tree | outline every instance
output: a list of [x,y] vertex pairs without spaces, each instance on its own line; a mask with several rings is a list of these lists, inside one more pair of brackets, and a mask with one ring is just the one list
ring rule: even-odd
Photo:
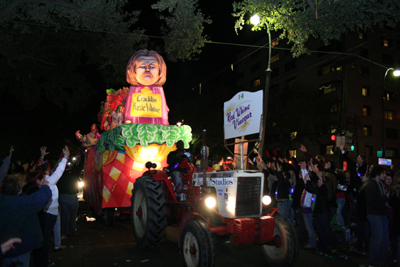
[[[9,0],[0,2],[0,94],[13,94],[26,108],[32,108],[50,101],[57,106],[71,110],[80,110],[97,93],[99,88],[103,90],[121,84],[125,79],[126,63],[134,52],[140,49],[156,47],[158,45],[150,43],[144,29],[139,26],[140,11],[134,9],[146,7],[144,3],[135,3],[134,7],[126,0]],[[160,11],[168,10],[162,13],[161,19],[165,20],[165,52],[171,60],[190,59],[193,54],[200,53],[200,48],[204,45],[203,24],[209,22],[197,8],[197,1],[187,0],[166,1],[162,0],[153,6]]]
[[238,3],[234,2],[234,16],[238,18],[234,29],[240,30],[246,21],[248,23],[248,16],[256,12],[260,17],[260,24],[252,29],[255,30],[261,30],[267,22],[271,30],[277,31],[281,31],[280,38],[287,39],[289,43],[293,43],[292,50],[294,56],[298,56],[307,52],[306,43],[309,38],[312,37],[322,40],[326,46],[330,41],[335,39],[339,40],[342,34],[348,31],[361,30],[366,30],[377,25],[381,28],[385,26],[391,27],[395,27],[400,20],[399,14],[400,10],[400,2],[397,0],[369,0],[365,1],[357,0],[347,1],[325,0],[245,0]]

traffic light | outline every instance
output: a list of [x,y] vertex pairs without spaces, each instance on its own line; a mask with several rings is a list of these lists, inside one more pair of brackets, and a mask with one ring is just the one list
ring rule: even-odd
[[348,131],[346,131],[345,136],[345,143],[346,149],[350,151],[354,151],[354,147],[355,148],[353,143],[354,141],[354,137],[353,139],[354,134]]

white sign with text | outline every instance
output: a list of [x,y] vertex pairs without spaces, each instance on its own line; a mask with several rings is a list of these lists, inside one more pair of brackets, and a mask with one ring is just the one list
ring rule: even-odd
[[260,132],[260,128],[261,116],[263,112],[263,91],[261,90],[256,92],[240,92],[235,95],[232,99],[224,103],[224,125],[225,139],[233,138],[237,137],[244,136]]

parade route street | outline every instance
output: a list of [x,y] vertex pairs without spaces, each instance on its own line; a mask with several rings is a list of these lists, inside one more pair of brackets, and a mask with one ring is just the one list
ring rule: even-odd
[[[100,216],[94,221],[87,221],[86,218],[91,219],[86,202],[80,201],[80,207],[78,217],[77,230],[77,235],[68,237],[62,240],[62,244],[67,247],[60,251],[56,251],[50,250],[50,258],[58,267],[99,266],[166,266],[177,267],[184,266],[181,256],[178,249],[178,227],[167,227],[167,237],[164,246],[157,251],[143,251],[138,249],[135,242],[132,233],[132,226],[129,216],[116,217],[113,226],[105,226],[104,219]],[[265,266],[261,252],[258,246],[237,247],[230,242],[226,240],[215,239],[215,244],[216,266],[221,267],[244,266]],[[357,266],[368,262],[368,258],[351,255],[351,260],[338,257],[334,260],[326,259],[313,251],[308,251],[300,248],[298,259],[295,266],[299,267],[306,266],[331,267],[340,266],[340,267]],[[53,240],[51,240],[51,248],[53,248]]]

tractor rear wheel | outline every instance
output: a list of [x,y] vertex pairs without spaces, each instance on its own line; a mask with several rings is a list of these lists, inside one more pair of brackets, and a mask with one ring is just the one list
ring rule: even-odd
[[214,266],[214,249],[210,230],[206,224],[203,220],[190,220],[185,223],[182,229],[181,234],[181,238],[180,242],[183,258],[187,267],[203,267]]
[[136,179],[132,192],[131,205],[133,228],[133,232],[135,240],[139,248],[144,249],[149,249],[154,250],[160,248],[164,242],[166,235],[167,219],[167,214],[165,198],[165,192],[163,191],[163,187],[160,181],[156,181],[151,177],[141,177]]
[[298,241],[295,230],[293,226],[289,220],[285,217],[278,214],[273,215],[275,219],[274,234],[274,245],[262,245],[261,248],[265,259],[269,266],[293,266],[297,258],[298,252]]

